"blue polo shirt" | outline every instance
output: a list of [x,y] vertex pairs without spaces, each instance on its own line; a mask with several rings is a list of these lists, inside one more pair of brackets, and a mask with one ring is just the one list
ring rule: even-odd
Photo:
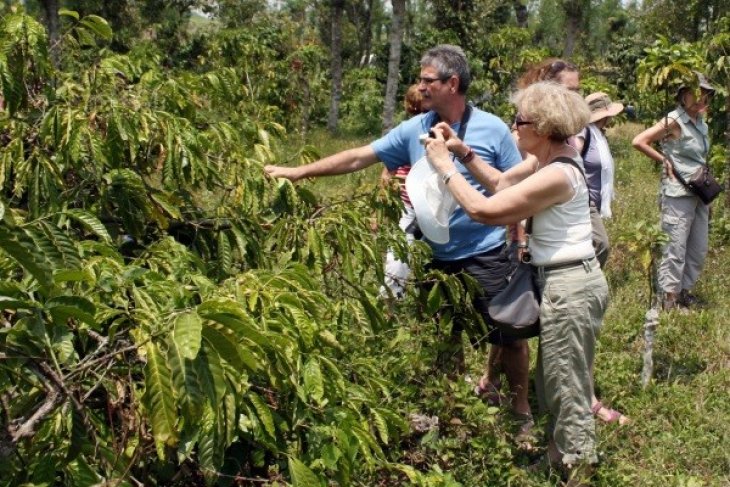
[[[487,163],[503,172],[521,162],[521,157],[507,125],[495,115],[473,108],[463,141],[476,152],[484,162],[474,161],[470,164]],[[457,207],[450,220],[449,227],[450,240],[445,244],[437,244],[426,240],[432,248],[435,259],[446,261],[458,260],[480,254],[493,249],[503,244],[505,240],[505,227],[485,225],[471,220],[461,207]],[[425,155],[425,150],[419,141],[419,136],[428,132],[436,116],[435,112],[430,112],[410,118],[403,122],[381,138],[373,142],[371,146],[380,160],[392,171],[401,166],[414,163]],[[492,195],[474,179],[471,174],[457,159],[456,168],[474,188],[487,196]],[[450,126],[458,133],[460,121]]]

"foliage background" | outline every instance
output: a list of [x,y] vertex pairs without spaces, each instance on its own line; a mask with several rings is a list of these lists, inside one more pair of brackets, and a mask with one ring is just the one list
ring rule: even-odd
[[[362,145],[379,134],[387,69],[389,6],[380,2],[345,2],[342,59],[345,70],[338,137],[324,131],[331,88],[329,29],[333,2],[187,1],[41,2],[0,3],[0,77],[4,107],[0,114],[0,427],[0,481],[4,485],[424,485],[554,485],[557,480],[523,468],[535,459],[515,449],[508,415],[481,402],[470,393],[482,367],[483,351],[468,349],[469,375],[451,381],[435,364],[437,347],[451,324],[446,299],[462,304],[470,290],[441,275],[421,271],[429,250],[418,244],[408,256],[416,272],[408,297],[401,302],[378,299],[384,251],[389,247],[405,258],[408,248],[395,223],[401,210],[397,192],[379,185],[378,170],[298,185],[265,179],[260,168],[267,163],[301,164],[349,146]],[[712,219],[712,250],[699,291],[711,305],[689,316],[663,315],[656,342],[654,381],[644,390],[640,386],[643,315],[649,303],[647,251],[657,238],[656,173],[628,144],[641,125],[629,121],[609,132],[617,162],[618,201],[608,229],[615,245],[608,274],[613,296],[597,359],[599,393],[635,420],[631,428],[598,427],[603,455],[597,485],[727,485],[730,462],[726,447],[730,431],[728,320],[725,276],[730,223],[726,205],[716,203]],[[645,2],[640,4],[547,0],[528,4],[479,0],[464,2],[408,2],[399,83],[400,94],[416,76],[420,52],[438,42],[459,42],[467,50],[476,79],[469,96],[477,105],[510,119],[509,92],[524,67],[549,55],[569,54],[582,67],[583,91],[603,90],[636,107],[640,122],[650,123],[668,107],[669,93],[696,68],[714,75],[720,94],[712,106],[713,168],[727,182],[728,41],[727,6],[722,2]],[[414,413],[440,422],[437,429],[418,434],[408,422]],[[54,32],[50,13],[63,6]]]

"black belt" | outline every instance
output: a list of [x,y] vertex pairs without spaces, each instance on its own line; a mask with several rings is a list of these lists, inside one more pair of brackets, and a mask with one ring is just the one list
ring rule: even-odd
[[588,259],[583,259],[561,263],[544,265],[545,266],[536,266],[537,268],[549,271],[569,268],[576,267],[580,265],[584,265],[584,263],[589,263],[593,261],[596,257],[592,257]]

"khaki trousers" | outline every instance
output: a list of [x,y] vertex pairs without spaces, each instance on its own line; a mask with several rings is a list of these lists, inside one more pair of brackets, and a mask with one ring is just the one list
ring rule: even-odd
[[659,284],[663,292],[678,293],[682,290],[691,290],[700,276],[708,250],[709,214],[709,206],[705,204],[695,196],[673,197],[662,196],[661,205],[661,220],[662,228],[668,235],[669,241],[664,247],[658,275]]

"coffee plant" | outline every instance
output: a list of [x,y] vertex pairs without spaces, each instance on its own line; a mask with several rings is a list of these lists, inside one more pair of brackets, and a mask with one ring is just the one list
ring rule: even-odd
[[[386,362],[379,334],[392,332],[394,323],[377,303],[378,282],[382,281],[381,256],[387,246],[406,256],[406,245],[393,222],[400,211],[396,195],[377,189],[329,203],[305,189],[263,178],[262,165],[276,160],[308,158],[307,151],[285,155],[276,143],[285,130],[276,111],[258,100],[257,81],[244,67],[217,65],[196,73],[164,70],[148,49],[133,50],[125,55],[107,52],[102,46],[110,33],[103,19],[66,13],[72,20],[65,36],[84,42],[66,42],[60,67],[52,67],[42,25],[18,12],[5,17],[0,28],[0,73],[6,109],[0,117],[0,406],[0,482],[4,485],[128,485],[262,482],[325,485],[327,479],[349,486],[357,477],[390,470],[420,483],[419,471],[392,462],[384,447],[395,443],[408,428],[403,416],[393,405],[393,387],[380,367]],[[372,229],[372,218],[381,222],[377,236]],[[435,486],[433,472],[423,481]]]

